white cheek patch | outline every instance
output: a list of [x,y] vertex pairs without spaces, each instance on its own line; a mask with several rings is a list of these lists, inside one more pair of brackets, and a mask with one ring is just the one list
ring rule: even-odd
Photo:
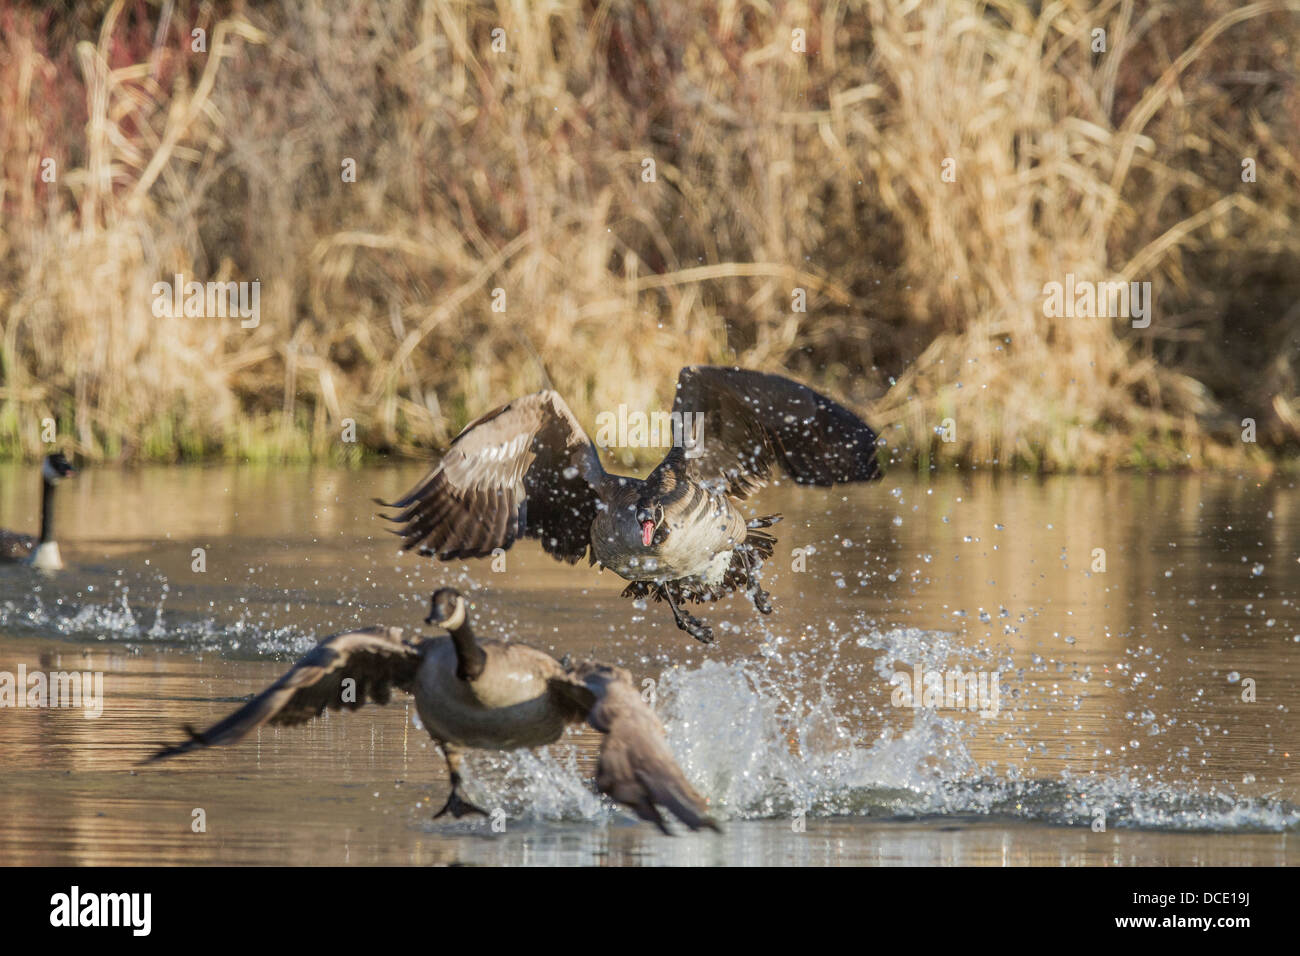
[[452,615],[446,621],[442,622],[441,626],[448,630],[455,630],[463,626],[466,620],[466,611],[464,601],[462,600],[457,602],[456,608]]
[[44,462],[42,468],[42,475],[44,480],[48,483],[55,484],[62,480],[62,477],[55,469],[48,458]]

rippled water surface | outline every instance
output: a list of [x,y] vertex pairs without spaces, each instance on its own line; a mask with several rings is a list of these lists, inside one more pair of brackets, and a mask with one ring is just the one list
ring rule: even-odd
[[[634,607],[613,575],[556,564],[529,541],[510,551],[500,572],[487,561],[442,566],[398,551],[369,498],[399,494],[424,472],[412,465],[354,471],[225,467],[86,471],[60,491],[63,574],[0,567],[0,673],[75,671],[103,673],[102,714],[71,708],[0,707],[0,863],[525,863],[1288,864],[1297,862],[1300,651],[1300,493],[1288,482],[1229,477],[947,477],[928,482],[897,473],[874,486],[827,490],[776,487],[752,499],[757,513],[784,512],[777,552],[766,573],[777,611],[764,619],[740,598],[701,609],[720,641],[708,649],[676,630],[665,606]],[[470,798],[503,814],[504,833],[479,820],[432,821],[447,792],[443,763],[403,699],[149,767],[135,766],[155,746],[220,717],[270,682],[319,637],[366,622],[421,627],[430,589],[446,582],[475,591],[478,632],[626,665],[654,698],[679,760],[724,823],[725,833],[663,837],[591,792],[590,777],[599,736],[583,730],[545,751],[475,755],[470,765]],[[985,717],[942,700],[907,707],[898,694],[917,672],[983,679]],[[31,531],[38,521],[40,482],[31,469],[0,465],[0,526]]]

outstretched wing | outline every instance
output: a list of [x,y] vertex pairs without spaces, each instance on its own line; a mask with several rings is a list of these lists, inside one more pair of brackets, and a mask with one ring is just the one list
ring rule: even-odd
[[720,831],[715,821],[708,816],[706,803],[688,782],[667,746],[664,729],[654,712],[642,699],[625,670],[601,664],[583,663],[561,678],[552,679],[551,686],[585,716],[592,727],[604,734],[597,769],[597,786],[602,792],[633,810],[641,819],[654,823],[664,834],[671,834],[658,808],[665,807],[692,831],[707,828]]
[[[681,369],[673,408],[674,418],[681,413],[686,441],[697,439],[685,454],[703,480],[723,479],[730,494],[742,499],[768,482],[774,465],[778,465],[797,482],[823,486],[846,482],[867,481],[881,478],[876,455],[876,433],[850,410],[808,387],[781,376],[734,367],[692,366]],[[701,418],[685,419],[687,413]]]
[[488,556],[497,548],[507,549],[522,535],[540,539],[545,551],[572,564],[586,554],[599,501],[597,489],[604,474],[596,449],[562,398],[551,389],[513,400],[467,426],[454,441],[438,466],[403,498],[383,506],[403,510],[388,519],[400,524],[405,549],[417,548],[442,560]]
[[201,747],[234,744],[262,725],[295,725],[319,716],[326,709],[358,709],[369,700],[382,705],[389,701],[392,687],[411,693],[422,657],[424,640],[404,638],[402,628],[375,627],[338,634],[323,640],[272,685],[229,716],[201,733],[189,728],[190,740],[158,750],[145,763],[183,754]]

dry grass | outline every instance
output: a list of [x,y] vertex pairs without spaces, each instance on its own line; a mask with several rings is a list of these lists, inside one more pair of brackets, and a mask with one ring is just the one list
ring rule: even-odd
[[[20,7],[0,13],[0,453],[39,454],[41,418],[55,417],[83,455],[106,458],[355,456],[339,439],[344,419],[355,419],[361,448],[410,451],[444,443],[469,416],[543,381],[536,354],[586,422],[602,409],[666,404],[678,366],[690,361],[726,361],[790,372],[843,396],[873,417],[899,461],[1054,469],[1263,463],[1293,454],[1300,435],[1300,102],[1300,2],[1060,3],[885,3],[668,5],[651,16],[640,4],[570,0],[489,3],[313,0],[275,5],[118,2],[68,20]],[[1156,298],[1152,326],[1043,315],[1043,285],[1067,275],[1152,281]],[[177,273],[202,280],[262,280],[261,325],[246,331],[234,319],[154,318],[150,286]],[[1257,418],[1260,445],[1242,446],[1239,420]],[[208,53],[188,52],[193,27],[207,29]],[[1256,159],[1258,182],[1241,183],[1241,158]],[[1089,50],[1095,26],[1107,29],[1107,53]],[[933,430],[952,417],[957,441],[940,442]],[[41,182],[42,158],[57,160],[57,183]],[[807,313],[791,311],[793,288],[808,290]],[[807,54],[791,51],[793,29],[806,30]],[[357,182],[342,182],[343,159],[356,160]],[[491,51],[495,27],[505,28],[506,53]],[[655,160],[656,182],[642,181],[644,159]],[[504,290],[506,311],[493,312],[493,289]],[[951,156],[957,181],[939,175]]]

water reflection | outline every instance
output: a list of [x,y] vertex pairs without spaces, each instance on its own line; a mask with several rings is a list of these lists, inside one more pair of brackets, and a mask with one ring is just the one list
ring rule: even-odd
[[[895,475],[876,487],[841,490],[771,489],[756,506],[787,515],[767,578],[778,610],[764,619],[739,600],[703,608],[721,643],[705,649],[677,631],[664,607],[622,601],[618,578],[553,562],[529,542],[511,551],[501,574],[484,562],[444,567],[398,552],[367,501],[401,492],[420,467],[363,470],[213,468],[83,471],[62,502],[63,553],[72,570],[53,579],[18,568],[0,572],[0,670],[103,671],[107,699],[103,716],[89,721],[74,710],[0,708],[0,860],[5,862],[544,863],[1195,863],[1209,865],[1296,862],[1288,844],[1300,801],[1293,751],[1297,735],[1297,491],[1286,484],[1217,477],[957,477],[927,482]],[[726,835],[663,840],[591,795],[584,783],[598,739],[582,733],[544,753],[477,757],[472,769],[479,792],[509,813],[506,833],[428,820],[445,788],[429,742],[400,705],[264,733],[241,747],[186,758],[162,770],[133,767],[149,748],[226,713],[234,702],[264,686],[320,634],[363,623],[418,624],[429,589],[443,582],[477,588],[482,633],[523,639],[556,652],[615,659],[654,684],[677,754],[728,823]],[[998,672],[1002,694],[997,717],[891,706],[890,674],[918,670]],[[39,506],[39,485],[26,470],[0,467],[0,524],[22,528]],[[194,810],[204,810],[207,832],[193,833]]]

